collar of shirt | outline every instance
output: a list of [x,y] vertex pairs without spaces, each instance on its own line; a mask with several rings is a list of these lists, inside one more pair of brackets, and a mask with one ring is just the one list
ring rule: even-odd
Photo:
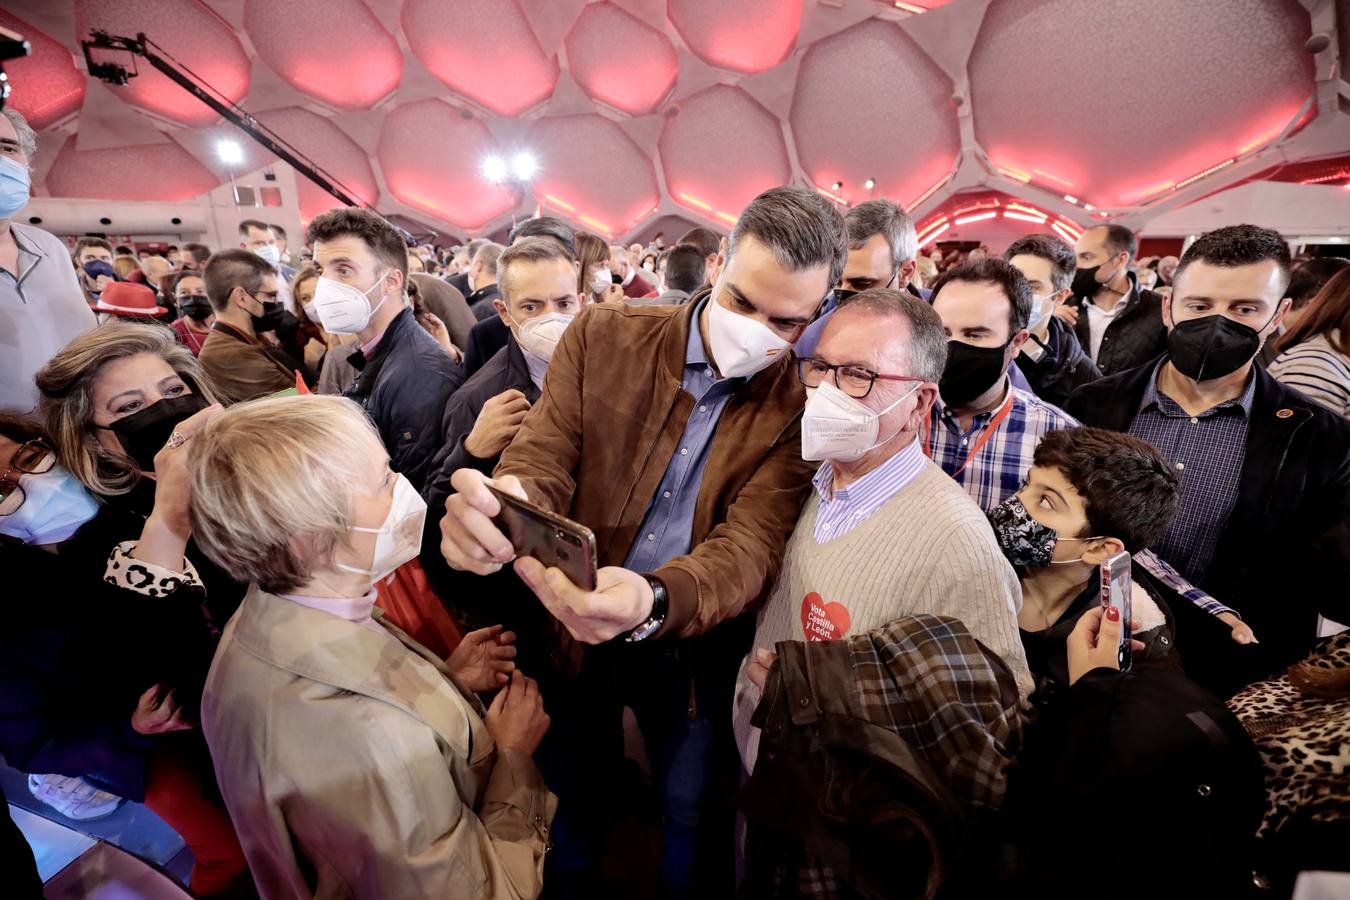
[[530,378],[536,388],[542,391],[544,379],[550,361],[537,356],[521,345],[520,350],[525,359]]
[[372,618],[374,604],[377,597],[376,591],[372,588],[366,595],[356,598],[330,597],[319,597],[295,594],[279,594],[282,598],[301,605],[342,618],[364,627],[379,631],[384,631]]
[[383,331],[368,342],[361,345],[361,351],[368,360],[372,357],[376,349],[386,332]]
[[925,458],[919,439],[915,439],[871,471],[845,487],[834,491],[834,469],[829,461],[823,462],[813,479],[813,485],[823,504],[841,504],[860,519],[865,519],[878,509],[893,495],[914,479],[924,466]]
[[[1141,401],[1139,408],[1140,412],[1154,406],[1164,416],[1192,418],[1176,401],[1158,388],[1158,380],[1163,364],[1168,360],[1165,356],[1155,367]],[[1212,415],[1221,410],[1236,408],[1246,417],[1250,418],[1254,396],[1255,384],[1255,375],[1253,370],[1248,376],[1243,392],[1237,397],[1218,404],[1193,418],[1202,418]]]
[[18,271],[16,281],[22,282],[29,271],[46,257],[39,246],[29,240],[22,232],[21,228],[11,224],[10,231],[18,250]]
[[1103,310],[1094,302],[1089,298],[1084,298],[1082,304],[1086,307],[1089,314],[1108,318],[1112,318],[1128,305],[1128,303],[1134,291],[1133,284],[1131,287],[1116,303],[1111,310]]

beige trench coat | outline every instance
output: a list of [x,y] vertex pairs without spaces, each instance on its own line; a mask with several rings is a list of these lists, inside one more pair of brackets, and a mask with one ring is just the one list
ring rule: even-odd
[[484,724],[482,704],[457,682],[436,656],[375,614],[395,640],[341,618],[253,589],[224,631],[202,699],[202,722],[220,787],[263,898],[534,898],[541,890],[548,829],[556,804],[531,759],[515,750],[498,751]]

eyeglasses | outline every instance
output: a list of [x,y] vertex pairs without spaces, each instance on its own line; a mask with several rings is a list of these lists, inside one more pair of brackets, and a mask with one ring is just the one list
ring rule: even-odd
[[40,439],[34,439],[23,444],[15,454],[9,466],[0,477],[0,515],[9,515],[17,511],[24,503],[26,495],[17,480],[10,480],[13,473],[30,474],[41,474],[51,470],[55,463],[55,453]]
[[863,399],[869,394],[876,380],[897,381],[924,382],[925,379],[913,376],[880,374],[859,366],[851,365],[832,365],[820,359],[808,357],[798,359],[799,378],[804,387],[818,387],[826,376],[832,373],[835,386],[854,399]]

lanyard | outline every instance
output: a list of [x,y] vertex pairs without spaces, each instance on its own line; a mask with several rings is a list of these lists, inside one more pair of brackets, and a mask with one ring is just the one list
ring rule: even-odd
[[[1006,400],[984,428],[967,454],[965,459],[952,475],[955,480],[970,462],[997,431],[1012,409],[1014,398],[1012,386],[1009,384],[1008,395]],[[933,454],[933,449],[928,442],[929,421],[925,421],[924,452],[931,458]],[[935,411],[932,416],[937,416]],[[934,435],[934,445],[936,440]]]

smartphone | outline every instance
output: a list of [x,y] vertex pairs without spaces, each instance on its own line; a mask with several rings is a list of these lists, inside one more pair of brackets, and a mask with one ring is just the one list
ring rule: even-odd
[[577,586],[588,591],[595,591],[597,584],[596,544],[593,532],[583,525],[548,511],[488,484],[502,509],[492,521],[511,542],[517,555],[534,557],[547,567],[557,567]]
[[1120,642],[1118,648],[1118,663],[1120,671],[1128,671],[1132,662],[1131,639],[1131,601],[1132,593],[1131,570],[1131,555],[1127,552],[1123,551],[1101,562],[1100,567],[1102,607],[1115,607],[1119,612],[1122,628]]

